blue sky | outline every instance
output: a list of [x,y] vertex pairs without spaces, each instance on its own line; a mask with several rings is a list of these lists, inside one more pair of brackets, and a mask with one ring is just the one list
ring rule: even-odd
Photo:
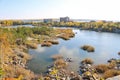
[[113,20],[120,20],[120,9],[119,0],[0,0],[0,19],[32,19],[49,18],[57,18],[61,17],[68,16],[71,18],[78,19],[96,19]]

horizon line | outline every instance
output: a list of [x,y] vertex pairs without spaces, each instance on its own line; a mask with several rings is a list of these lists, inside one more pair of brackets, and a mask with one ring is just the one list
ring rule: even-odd
[[[38,20],[51,19],[60,19],[61,17],[57,18],[30,18],[20,19],[22,18],[14,19],[1,19],[0,17],[0,20]],[[78,18],[72,18],[68,17],[72,20],[92,20],[99,21],[97,20],[108,21],[120,21],[120,20],[114,20],[102,19],[87,19],[83,18],[85,19],[81,18],[82,19]],[[65,17],[66,17],[66,16],[65,15]]]

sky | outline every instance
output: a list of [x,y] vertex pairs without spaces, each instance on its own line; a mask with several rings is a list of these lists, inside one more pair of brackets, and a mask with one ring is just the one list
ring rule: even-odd
[[0,0],[0,19],[35,19],[52,18],[56,18],[63,17],[67,16],[73,19],[91,19],[108,20],[119,20],[120,22],[120,0]]

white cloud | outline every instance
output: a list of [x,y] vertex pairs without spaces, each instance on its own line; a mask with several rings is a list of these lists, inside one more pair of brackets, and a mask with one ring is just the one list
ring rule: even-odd
[[73,49],[69,49],[64,46],[60,48],[59,53],[60,54],[64,56],[66,58],[71,58],[75,60],[75,61],[78,60],[79,60],[79,55],[78,57],[79,53],[79,50],[74,48]]
[[41,53],[45,52],[46,48],[44,47],[39,46],[35,51],[39,53]]

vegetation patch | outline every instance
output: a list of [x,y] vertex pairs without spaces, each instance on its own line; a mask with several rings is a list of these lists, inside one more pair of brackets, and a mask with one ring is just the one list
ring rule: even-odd
[[82,60],[81,63],[84,64],[93,64],[93,60],[89,58],[85,58],[87,59]]
[[67,65],[67,63],[62,59],[58,59],[54,62],[55,66],[59,69],[60,68],[65,68]]
[[80,48],[88,52],[94,52],[95,50],[96,49],[92,46],[88,45],[85,45]]
[[58,35],[55,35],[59,38],[61,38],[65,40],[69,40],[70,38],[75,36],[75,35],[72,30],[73,29],[55,29],[55,33]]
[[56,40],[49,40],[51,41],[47,41],[53,44],[58,44],[60,43]]
[[105,79],[108,78],[113,77],[119,75],[120,75],[120,71],[118,70],[110,70],[106,71],[103,75],[103,76]]
[[101,64],[99,65],[98,65],[95,67],[98,73],[103,73],[107,71],[108,70],[108,66],[105,64]]
[[56,54],[50,57],[54,60],[60,59],[63,59],[63,56],[59,54]]
[[41,43],[41,45],[42,47],[47,46],[48,47],[52,46],[52,43],[47,41],[45,41]]
[[35,43],[26,43],[26,44],[28,48],[37,49],[37,44]]

